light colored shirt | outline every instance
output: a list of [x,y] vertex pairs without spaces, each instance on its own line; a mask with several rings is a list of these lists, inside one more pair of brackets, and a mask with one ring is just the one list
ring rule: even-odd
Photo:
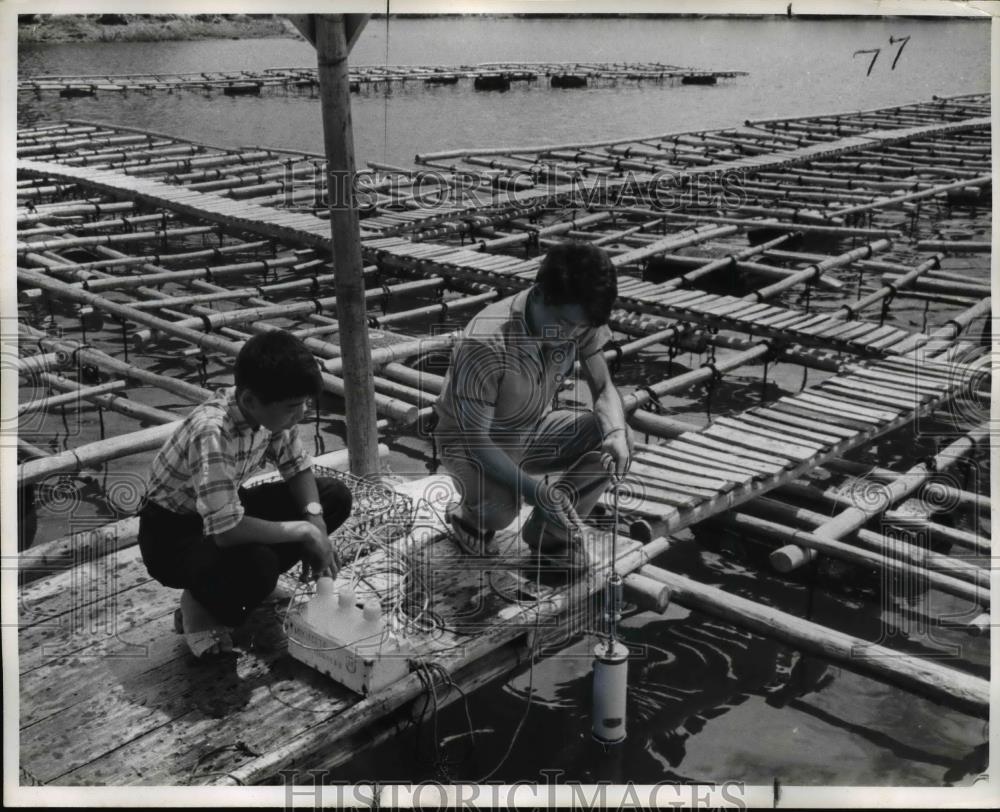
[[529,289],[506,299],[490,304],[469,322],[453,349],[451,363],[435,406],[438,416],[438,424],[435,433],[442,442],[461,439],[465,433],[459,410],[472,410],[486,404],[494,408],[491,437],[499,446],[522,447],[545,415],[551,410],[555,395],[566,379],[572,376],[575,360],[585,359],[602,348],[612,337],[609,327],[588,328],[572,340],[543,339],[530,335],[526,319]]
[[312,467],[312,458],[302,447],[296,426],[274,434],[262,426],[254,427],[243,414],[235,399],[234,386],[196,407],[182,422],[154,458],[146,497],[164,508],[180,514],[198,513],[203,519],[203,533],[214,536],[235,527],[243,519],[244,511],[238,496],[238,486],[267,460],[275,465],[284,480]]

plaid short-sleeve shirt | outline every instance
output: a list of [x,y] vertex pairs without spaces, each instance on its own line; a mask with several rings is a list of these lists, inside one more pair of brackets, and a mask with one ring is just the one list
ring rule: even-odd
[[244,416],[235,399],[235,386],[194,408],[153,459],[146,499],[176,513],[201,515],[205,535],[216,535],[234,527],[242,520],[244,513],[237,491],[240,484],[267,461],[273,462],[285,480],[312,466],[312,457],[303,450],[296,426],[274,434],[262,426],[254,427]]

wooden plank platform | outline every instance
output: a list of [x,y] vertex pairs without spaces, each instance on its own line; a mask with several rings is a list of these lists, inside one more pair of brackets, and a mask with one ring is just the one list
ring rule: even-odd
[[[700,431],[684,433],[660,446],[642,446],[634,459],[635,464],[621,487],[620,507],[661,520],[669,533],[745,502],[863,444],[935,410],[964,392],[975,381],[974,369],[949,364],[949,376],[929,379],[925,368],[937,367],[897,356],[848,366],[843,372],[797,393],[747,410],[732,418],[720,417]],[[726,482],[707,498],[698,498],[694,489],[705,483],[677,478],[681,471]],[[601,502],[611,505],[611,495],[605,494]]]
[[618,298],[622,304],[637,311],[700,324],[788,341],[803,345],[870,355],[892,355],[902,344],[925,338],[923,334],[861,320],[845,321],[843,311],[837,311],[827,314],[811,314],[774,305],[759,309],[752,294],[740,299],[731,296],[710,294],[689,290],[679,291],[669,286],[655,286],[651,288],[631,289]]

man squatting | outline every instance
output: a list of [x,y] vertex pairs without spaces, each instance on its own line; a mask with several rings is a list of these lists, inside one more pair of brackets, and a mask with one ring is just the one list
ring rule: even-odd
[[[543,559],[574,572],[588,565],[580,539],[585,520],[614,476],[623,477],[630,463],[633,441],[620,396],[612,380],[601,350],[612,337],[607,322],[617,294],[616,272],[605,251],[584,242],[566,242],[553,247],[544,258],[531,288],[488,306],[470,321],[452,352],[452,361],[435,408],[439,419],[434,433],[441,449],[442,466],[455,478],[461,497],[460,504],[449,513],[450,531],[465,554],[497,556],[496,532],[509,526],[518,516],[522,497],[535,508],[521,530],[522,540]],[[578,361],[593,398],[593,411],[553,408],[556,394]],[[562,471],[560,479],[550,482],[539,475]]]

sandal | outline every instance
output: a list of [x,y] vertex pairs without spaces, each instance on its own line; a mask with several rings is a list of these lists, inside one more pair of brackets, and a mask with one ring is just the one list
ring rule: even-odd
[[499,548],[495,541],[495,531],[480,531],[456,515],[454,511],[450,510],[445,514],[450,526],[450,535],[457,545],[465,554],[475,557],[495,557],[499,555]]

